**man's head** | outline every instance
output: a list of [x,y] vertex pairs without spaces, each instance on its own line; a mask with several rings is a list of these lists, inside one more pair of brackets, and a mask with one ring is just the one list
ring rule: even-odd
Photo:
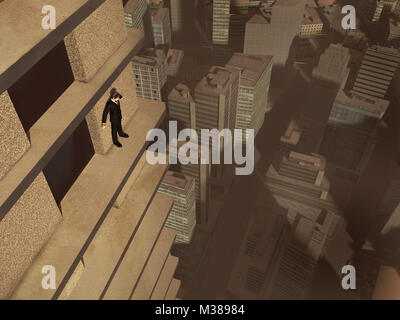
[[115,101],[119,101],[122,97],[122,95],[118,93],[116,89],[114,88],[112,88],[110,92],[110,98]]

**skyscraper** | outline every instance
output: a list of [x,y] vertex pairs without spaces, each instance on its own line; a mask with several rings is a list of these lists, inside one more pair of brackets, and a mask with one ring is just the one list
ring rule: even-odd
[[183,84],[179,84],[174,88],[173,88],[168,97],[168,101],[167,103],[169,115],[169,121],[174,120],[178,122],[178,130],[183,129],[196,127],[196,117],[195,102],[191,96],[189,88]]
[[161,92],[162,87],[164,86],[166,82],[167,76],[164,63],[161,59],[157,57],[147,56],[135,56],[132,61],[134,76],[134,80],[136,88],[136,93],[137,97],[148,99],[157,100],[161,101],[162,97]]
[[196,212],[195,189],[195,180],[191,177],[171,171],[167,171],[159,187],[157,193],[164,194],[171,196],[174,200],[173,206],[166,221],[165,226],[176,231],[177,235],[176,236],[175,243],[190,243],[196,223]]
[[337,175],[341,175],[352,181],[356,181],[366,165],[368,161],[374,146],[376,130],[380,120],[383,116],[389,104],[389,101],[371,97],[351,91],[346,93],[341,89],[336,98],[330,113],[328,121],[320,148],[320,153],[324,155],[330,165],[334,166]]
[[358,71],[356,77],[353,88],[353,91],[365,94],[373,97],[384,98],[400,62],[400,53],[397,49],[378,46],[372,46],[367,49],[365,53]]
[[363,21],[374,23],[379,22],[384,12],[385,5],[385,1],[383,0],[365,0],[359,2],[359,6],[360,16],[365,20]]
[[155,48],[163,47],[167,49],[171,48],[172,41],[171,40],[171,26],[169,10],[168,8],[152,8],[151,11],[152,26],[153,28],[154,44]]
[[288,57],[291,46],[294,39],[300,33],[303,20],[303,16],[305,7],[305,0],[278,0],[273,4],[272,8],[260,9],[260,13],[253,16],[246,24],[244,54],[261,54],[274,56],[274,64],[284,65]]
[[140,30],[144,34],[144,38],[145,46],[153,46],[153,32],[152,28],[150,12],[146,0],[128,0],[124,7],[125,17],[125,23],[128,28],[135,28]]
[[213,0],[213,13],[212,34],[212,38],[213,44],[222,45],[227,45],[229,38],[229,31],[230,9],[230,0]]
[[[271,75],[273,56],[250,55],[235,53],[226,65],[241,71],[240,86],[236,114],[235,128],[242,129],[254,129],[254,136],[256,136],[260,129],[264,121],[264,116],[266,112],[270,111],[268,104],[268,98]],[[246,141],[247,134],[243,130],[242,141]]]

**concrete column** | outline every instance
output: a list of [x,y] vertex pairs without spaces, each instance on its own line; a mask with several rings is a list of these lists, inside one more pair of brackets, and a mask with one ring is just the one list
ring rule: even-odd
[[[87,115],[86,119],[93,144],[96,153],[105,154],[112,145],[111,130],[111,125],[108,114],[107,121],[107,128],[102,129],[101,124],[103,111],[106,103],[109,98],[109,92],[114,86],[123,97],[120,102],[122,114],[122,126],[123,128],[129,121],[137,110],[138,106],[133,76],[132,65],[130,62],[109,89],[105,93],[102,97]],[[123,137],[119,140],[123,143]]]
[[121,45],[127,38],[127,32],[124,20],[124,12],[121,0],[108,0],[98,8],[88,17],[74,30],[64,39],[65,43],[75,79],[79,81],[88,82],[93,76]]
[[30,146],[30,144],[19,118],[17,114],[7,91],[0,94],[0,136],[1,140],[0,147],[0,179],[5,175],[16,162],[20,159]]

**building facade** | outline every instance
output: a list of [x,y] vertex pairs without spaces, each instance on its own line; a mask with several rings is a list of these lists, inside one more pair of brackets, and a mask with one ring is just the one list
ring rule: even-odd
[[212,33],[212,40],[213,44],[222,45],[227,45],[229,40],[229,32],[230,10],[230,0],[213,0],[213,10]]
[[[174,201],[165,195],[155,195],[158,185],[167,169],[166,165],[149,166],[146,160],[146,131],[159,126],[165,115],[165,107],[162,103],[137,99],[133,82],[131,59],[140,50],[143,36],[139,30],[125,27],[123,3],[118,0],[97,1],[90,6],[83,2],[69,2],[65,5],[49,1],[57,7],[57,22],[61,24],[65,33],[34,32],[38,21],[10,18],[17,8],[15,2],[6,0],[1,5],[0,18],[7,24],[18,24],[19,35],[5,36],[13,49],[4,53],[0,71],[0,112],[9,120],[0,122],[1,149],[0,242],[0,298],[23,299],[175,299],[180,281],[173,279],[173,273],[166,273],[164,265],[178,262],[169,254],[176,232],[163,226]],[[116,150],[113,146],[108,122],[105,131],[100,126],[103,109],[113,86],[121,93],[122,125],[125,131],[136,138],[123,140],[123,148]],[[56,273],[56,289],[44,290],[42,284],[44,265],[54,266]],[[33,0],[17,6],[20,11],[40,10],[42,5]],[[129,158],[120,155],[128,152]]]
[[[256,136],[263,124],[265,113],[270,111],[268,104],[268,98],[273,60],[273,56],[250,55],[235,53],[226,65],[241,71],[240,86],[236,114],[235,128],[240,129],[254,129],[254,136]],[[243,131],[242,142],[245,142],[248,137],[247,133]]]
[[162,47],[167,49],[171,48],[172,43],[171,36],[171,25],[169,9],[167,8],[156,8],[151,10],[152,27],[153,29],[154,44],[155,48],[160,48]]

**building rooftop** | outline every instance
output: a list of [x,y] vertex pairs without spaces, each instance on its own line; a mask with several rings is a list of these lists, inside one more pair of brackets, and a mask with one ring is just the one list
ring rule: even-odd
[[239,77],[239,70],[233,69],[228,66],[224,67],[214,66],[211,68],[206,76],[202,78],[202,79],[196,87],[196,90],[205,90],[215,94],[224,94],[228,93],[230,86],[234,80]]
[[352,106],[366,111],[372,113],[376,114],[380,117],[383,116],[389,105],[389,101],[360,93],[352,91],[345,93],[344,90],[340,90],[337,95],[335,101],[343,104]]
[[168,96],[168,100],[175,100],[182,101],[187,103],[192,102],[194,102],[189,89],[186,85],[179,83],[173,88]]
[[168,170],[165,175],[162,181],[163,187],[168,189],[176,193],[179,193],[186,194],[189,188],[193,181],[193,178],[180,173],[169,170]]
[[321,24],[323,23],[320,17],[316,8],[315,7],[307,6],[305,10],[303,21],[303,24],[307,24],[305,25],[312,24]]
[[250,86],[256,86],[257,82],[266,68],[271,64],[273,56],[269,55],[254,55],[238,53],[234,53],[234,54],[227,64],[227,65],[242,71],[241,74],[241,85]]
[[176,64],[180,63],[183,57],[184,52],[183,50],[175,49],[169,49],[167,55],[167,63],[170,64]]
[[156,57],[146,56],[134,56],[132,60],[133,65],[134,64],[138,64],[155,67],[159,65],[160,65],[161,61]]
[[151,10],[152,20],[154,22],[160,22],[164,20],[166,15],[169,15],[169,9],[167,8],[156,8],[158,9],[153,9]]

